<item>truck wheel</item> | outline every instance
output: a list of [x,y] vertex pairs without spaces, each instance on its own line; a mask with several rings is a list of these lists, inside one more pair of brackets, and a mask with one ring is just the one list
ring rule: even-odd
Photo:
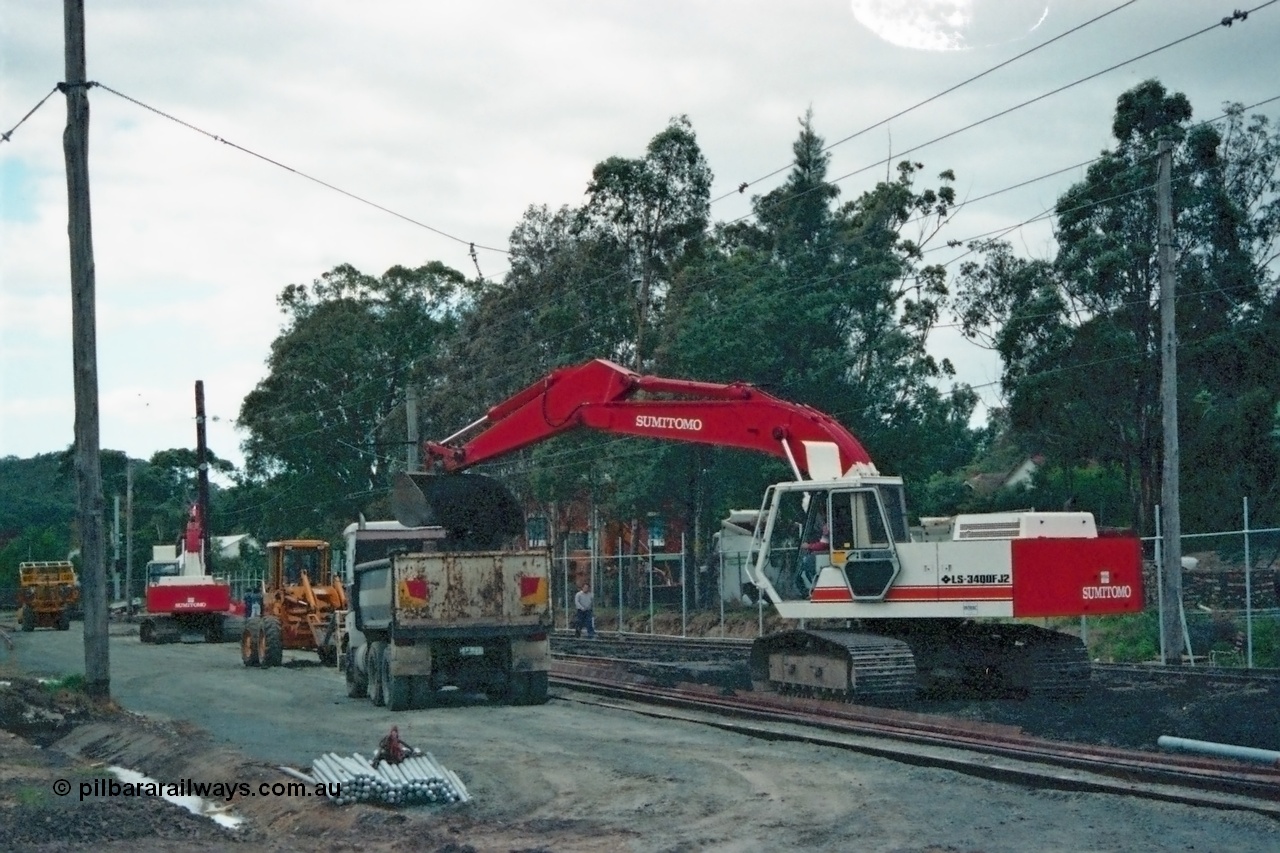
[[368,695],[375,706],[381,706],[385,704],[385,697],[383,680],[380,676],[386,645],[384,641],[376,641],[369,646],[366,660],[368,677]]
[[259,642],[260,622],[256,619],[246,621],[242,634],[241,643],[242,661],[245,667],[256,667],[260,665]]
[[274,617],[268,617],[263,620],[261,654],[263,667],[281,666],[283,649],[282,638],[282,627],[279,620]]
[[508,686],[506,694],[506,700],[509,704],[518,705],[533,705],[546,703],[548,696],[548,680],[546,671],[539,672],[516,672],[509,675]]
[[21,624],[21,630],[25,632],[32,632],[35,628],[35,612],[30,606],[24,606],[22,611]]
[[348,698],[363,698],[368,695],[368,678],[366,673],[360,671],[353,659],[354,650],[350,650],[344,655],[345,673]]
[[380,674],[382,682],[382,691],[387,709],[394,711],[402,711],[410,708],[412,697],[412,682],[410,678],[405,676],[395,676],[391,675],[390,656],[384,652],[381,663]]
[[62,610],[59,615],[56,624],[56,629],[60,631],[67,631],[70,627],[70,616],[68,611]]

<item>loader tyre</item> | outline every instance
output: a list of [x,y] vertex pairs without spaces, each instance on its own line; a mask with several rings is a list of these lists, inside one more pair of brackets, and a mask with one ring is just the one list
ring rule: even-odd
[[408,710],[412,703],[413,694],[411,678],[404,676],[395,676],[391,675],[390,655],[383,653],[379,674],[382,681],[382,691],[387,709],[394,711]]
[[359,670],[353,658],[356,651],[364,647],[358,647],[348,650],[344,655],[346,688],[348,698],[365,698],[368,694],[368,678],[367,674]]
[[29,606],[23,606],[21,622],[21,630],[25,632],[32,632],[35,628],[35,611]]
[[260,620],[256,619],[249,619],[245,624],[242,634],[241,642],[242,660],[245,667],[255,667],[260,666],[259,641],[259,634],[261,629]]
[[261,647],[262,665],[267,667],[278,666],[282,665],[283,653],[282,626],[279,620],[274,617],[268,617],[263,620],[262,627],[262,642]]
[[375,706],[381,706],[385,704],[384,682],[381,674],[386,647],[386,643],[382,641],[376,641],[369,646],[366,662],[368,677],[368,696]]
[[64,610],[60,612],[56,622],[56,629],[59,631],[67,631],[70,627],[70,616],[68,611],[64,609]]

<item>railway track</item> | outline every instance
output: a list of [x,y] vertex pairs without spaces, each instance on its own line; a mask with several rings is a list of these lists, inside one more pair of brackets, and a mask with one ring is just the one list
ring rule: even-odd
[[1224,760],[1050,740],[1028,736],[1018,727],[774,694],[750,693],[692,684],[664,685],[631,670],[632,661],[577,655],[557,657],[551,671],[553,685],[572,690],[569,699],[632,709],[645,714],[701,723],[758,737],[804,741],[1031,786],[1117,794],[1224,809],[1244,809],[1280,819],[1280,768]]

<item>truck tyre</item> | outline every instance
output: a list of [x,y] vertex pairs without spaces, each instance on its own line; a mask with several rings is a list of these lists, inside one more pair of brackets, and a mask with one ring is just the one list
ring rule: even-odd
[[368,675],[360,670],[353,659],[354,654],[363,647],[358,647],[354,649],[349,649],[344,655],[345,675],[348,698],[365,698],[368,694]]
[[366,662],[368,678],[368,696],[375,706],[381,706],[385,704],[385,697],[383,680],[380,676],[386,647],[386,643],[382,641],[375,641],[369,647]]
[[274,617],[268,617],[263,620],[262,627],[262,642],[261,649],[262,665],[267,667],[278,666],[282,664],[283,651],[282,628],[280,621]]
[[548,698],[548,680],[546,671],[539,672],[514,672],[509,675],[506,696],[506,701],[513,705],[529,705],[544,704]]
[[410,678],[405,676],[392,676],[390,655],[384,652],[382,656],[380,675],[382,682],[382,691],[387,709],[394,711],[408,710],[411,705],[412,697],[412,682]]
[[241,643],[242,661],[245,667],[257,667],[261,664],[259,650],[260,645],[259,636],[261,628],[259,619],[249,619],[245,624],[242,634]]
[[67,631],[70,627],[70,616],[68,611],[64,609],[59,614],[56,624],[56,629],[60,631]]
[[29,606],[24,606],[22,611],[21,626],[21,630],[25,632],[32,632],[35,628],[35,611]]

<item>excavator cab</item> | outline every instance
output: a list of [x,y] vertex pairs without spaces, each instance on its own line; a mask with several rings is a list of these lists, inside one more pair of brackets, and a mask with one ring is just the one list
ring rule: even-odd
[[767,544],[757,565],[782,601],[816,600],[825,593],[814,589],[847,588],[853,600],[873,602],[883,600],[901,570],[896,543],[910,541],[901,484],[889,478],[879,478],[887,482],[839,481],[805,481],[775,485],[766,493],[762,516],[766,521],[757,530],[757,539]]

